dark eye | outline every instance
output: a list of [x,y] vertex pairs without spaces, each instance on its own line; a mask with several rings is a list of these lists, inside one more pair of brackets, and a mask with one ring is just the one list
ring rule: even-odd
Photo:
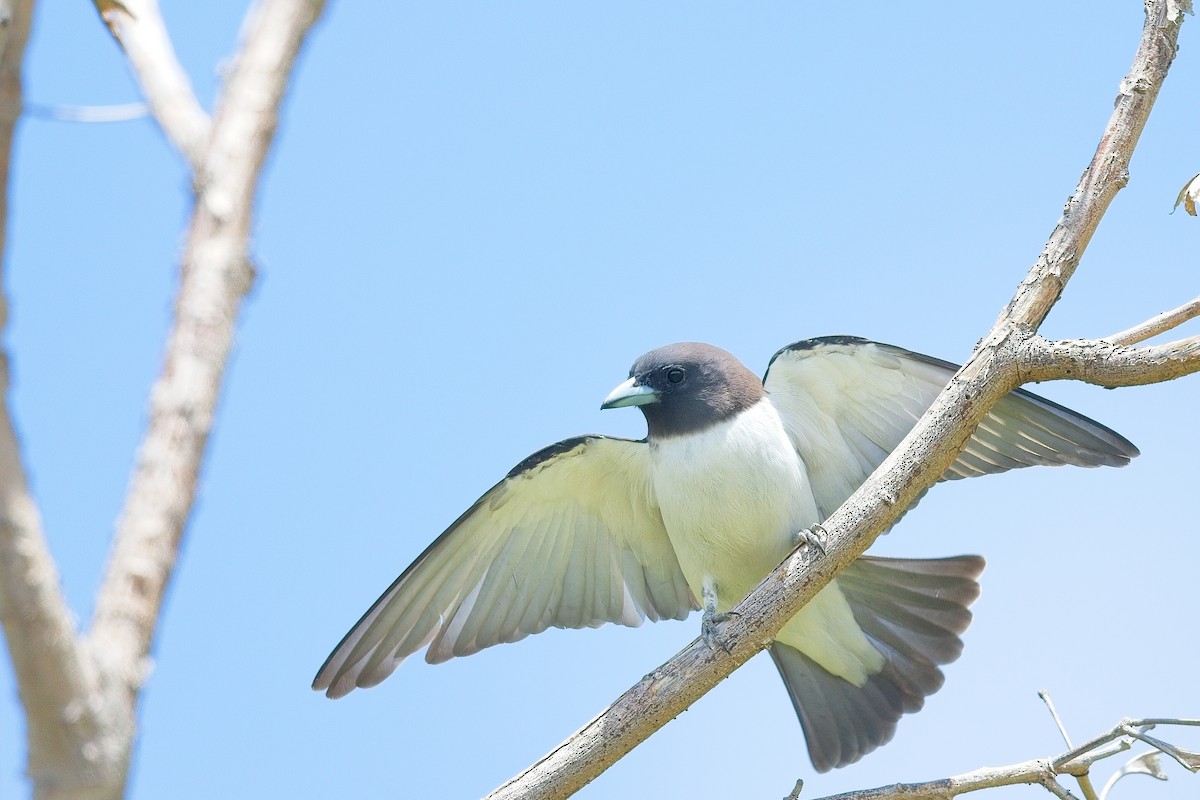
[[672,384],[677,384],[683,381],[686,373],[681,367],[671,367],[667,369],[666,374],[667,380]]

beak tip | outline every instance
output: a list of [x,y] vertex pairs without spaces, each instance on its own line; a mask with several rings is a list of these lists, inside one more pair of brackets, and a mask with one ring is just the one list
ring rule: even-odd
[[659,398],[658,392],[650,387],[642,385],[636,383],[636,379],[631,377],[613,390],[604,400],[601,405],[602,410],[624,407],[645,405],[658,402]]

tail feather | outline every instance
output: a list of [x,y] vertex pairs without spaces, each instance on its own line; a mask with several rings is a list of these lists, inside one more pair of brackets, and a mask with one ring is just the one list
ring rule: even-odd
[[871,676],[861,688],[829,673],[801,651],[776,641],[770,648],[770,653],[783,678],[806,736],[810,758],[818,773],[852,763],[892,738],[896,721],[905,712],[915,710],[897,683],[882,678],[885,673]]
[[945,679],[938,666],[953,661],[962,653],[961,635],[972,619],[967,606],[979,596],[977,579],[985,562],[975,555],[943,559],[915,560],[862,557],[844,570],[836,579],[865,635],[886,659],[883,667],[860,687],[830,673],[798,649],[777,641],[770,648],[804,730],[814,768],[821,772],[850,764],[892,739],[900,716],[921,709],[925,697],[940,689]]

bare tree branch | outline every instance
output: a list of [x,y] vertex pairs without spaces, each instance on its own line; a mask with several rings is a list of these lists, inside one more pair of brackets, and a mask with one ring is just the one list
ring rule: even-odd
[[144,102],[96,106],[50,105],[25,104],[25,115],[58,121],[90,123],[126,122],[151,116],[150,106]]
[[[248,14],[241,49],[226,82],[214,123],[202,110],[174,56],[153,0],[96,0],[97,8],[128,56],[159,122],[195,170],[196,204],[182,261],[182,278],[161,375],[152,392],[149,426],[142,444],[89,635],[81,638],[58,586],[58,579],[27,484],[7,406],[0,406],[0,611],[28,721],[29,767],[35,798],[116,798],[123,795],[135,736],[137,698],[147,673],[159,609],[191,508],[241,300],[252,282],[249,248],[253,198],[277,122],[278,110],[300,46],[323,6],[321,0],[265,0]],[[21,108],[19,69],[32,9],[32,0],[22,1],[7,27],[0,20],[0,179],[7,183],[12,128]],[[7,386],[7,363],[0,360],[0,383]],[[0,299],[0,322],[7,308]]]
[[801,548],[769,575],[734,610],[736,614],[721,630],[730,652],[711,650],[699,639],[630,689],[591,722],[529,768],[494,791],[488,798],[564,798],[588,783],[770,642],[774,634],[840,570],[863,552],[917,496],[940,477],[992,405],[1024,380],[1018,369],[1027,342],[1062,292],[1109,203],[1126,181],[1129,159],[1175,54],[1182,17],[1171,0],[1149,0],[1138,50],[1097,150],[1043,252],[992,329],[916,427],[872,475],[825,523],[827,557],[813,558],[812,548]]
[[1177,747],[1154,737],[1149,736],[1145,731],[1155,726],[1141,726],[1135,722],[1130,722],[1123,726],[1123,730],[1126,735],[1144,742],[1162,753],[1169,756],[1186,769],[1194,773],[1200,770],[1200,754]]
[[1063,722],[1047,690],[1039,690],[1037,694],[1039,698],[1043,701],[1067,747],[1071,749],[1072,745],[1069,735]]
[[[1090,740],[1086,744],[1050,759],[1037,759],[1007,766],[984,768],[952,777],[917,783],[897,784],[865,790],[859,790],[823,797],[818,800],[949,800],[960,795],[989,788],[1022,784],[1039,784],[1059,798],[1074,797],[1056,781],[1063,775],[1086,779],[1088,770],[1098,761],[1129,749],[1131,739],[1144,737],[1136,729],[1153,723],[1189,726],[1200,724],[1200,720],[1180,719],[1174,720],[1160,719],[1156,720],[1123,720],[1106,733]],[[1155,739],[1152,745],[1164,752],[1178,748]],[[1119,741],[1117,746],[1101,748],[1112,741]]]
[[[1040,689],[1037,694],[1046,706],[1059,732],[1068,748],[1072,747],[1071,740],[1064,724],[1048,692]],[[1088,774],[1084,772],[1075,776],[1084,795],[1085,800],[1099,800]]]
[[211,126],[211,120],[196,97],[189,79],[177,58],[158,7],[157,0],[93,0],[95,7],[114,38],[124,51],[154,117],[171,142],[195,169],[202,163]]
[[1104,337],[1105,340],[1117,345],[1128,346],[1139,343],[1168,330],[1172,329],[1200,315],[1200,296],[1175,309],[1161,313],[1150,319],[1123,331]]
[[[51,776],[55,762],[77,749],[77,743],[54,720],[69,718],[77,721],[77,729],[87,729],[94,735],[93,722],[78,699],[94,693],[98,679],[84,647],[77,641],[75,620],[60,589],[56,567],[45,538],[37,505],[30,493],[15,430],[7,404],[9,378],[7,353],[0,355],[0,493],[0,622],[12,657],[20,698],[27,715],[30,747],[29,774],[36,780]],[[5,250],[8,215],[7,200],[14,127],[22,110],[21,65],[33,15],[33,0],[20,0],[4,7],[0,40],[0,254]],[[0,330],[7,323],[7,298],[0,295]]]
[[1072,379],[1106,387],[1143,385],[1175,379],[1200,370],[1200,335],[1161,345],[1148,347],[1124,347],[1112,344],[1105,340],[1082,340],[1050,341],[1035,335],[1023,343],[1022,362],[1019,368],[1022,381],[1040,381],[1060,379]]
[[1063,287],[1073,274],[1100,220],[1118,191],[1127,184],[1130,158],[1178,48],[1178,35],[1184,14],[1173,0],[1147,0],[1146,20],[1133,65],[1121,84],[1112,115],[1095,153],[1067,205],[1041,256],[998,321],[994,330],[1011,325],[1037,328],[1060,296]]
[[219,397],[222,377],[232,344],[239,305],[254,279],[249,254],[251,214],[258,178],[270,144],[287,80],[305,35],[323,8],[321,0],[266,0],[252,10],[245,26],[244,42],[227,81],[197,182],[198,196],[181,265],[182,279],[161,375],[152,391],[149,427],[140,448],[105,581],[99,593],[91,637],[107,668],[121,674],[131,692],[141,686],[160,606],[195,495],[197,477]]
[[898,784],[866,790],[858,790],[826,797],[819,800],[949,800],[962,794],[989,788],[1022,784],[1040,784],[1060,798],[1072,798],[1071,794],[1057,783],[1057,777],[1049,761],[1039,759],[1003,767],[986,768],[943,779],[921,783]]

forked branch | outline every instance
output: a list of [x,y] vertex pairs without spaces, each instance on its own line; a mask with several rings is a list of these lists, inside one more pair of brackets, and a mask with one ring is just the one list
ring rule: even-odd
[[[0,407],[0,614],[14,663],[29,730],[29,772],[37,798],[117,798],[123,793],[135,736],[137,700],[147,672],[162,599],[190,512],[241,301],[251,282],[249,239],[253,200],[297,52],[324,5],[320,0],[261,0],[248,15],[240,50],[231,68],[213,120],[203,111],[173,51],[155,0],[93,0],[103,20],[126,54],[154,115],[194,172],[197,198],[183,258],[181,282],[161,376],[152,391],[149,426],[142,444],[89,634],[80,635],[62,596],[35,505],[28,491],[7,407]],[[0,39],[0,150],[5,181],[12,124],[20,110],[19,68],[32,2],[15,3],[13,21]],[[0,387],[7,381],[0,362]]]
[[[1037,783],[1059,798],[1075,798],[1057,781],[1064,776],[1083,777],[1095,763],[1130,749],[1132,741],[1147,738],[1140,729],[1157,725],[1200,726],[1200,719],[1145,719],[1141,720],[1123,720],[1107,732],[1054,758],[1032,760],[1002,767],[989,767],[950,777],[926,782],[898,784],[863,790],[859,790],[823,797],[817,800],[948,800],[967,793],[995,787]],[[1196,755],[1154,738],[1151,744],[1157,751],[1172,757],[1193,772],[1200,768],[1194,759]]]

